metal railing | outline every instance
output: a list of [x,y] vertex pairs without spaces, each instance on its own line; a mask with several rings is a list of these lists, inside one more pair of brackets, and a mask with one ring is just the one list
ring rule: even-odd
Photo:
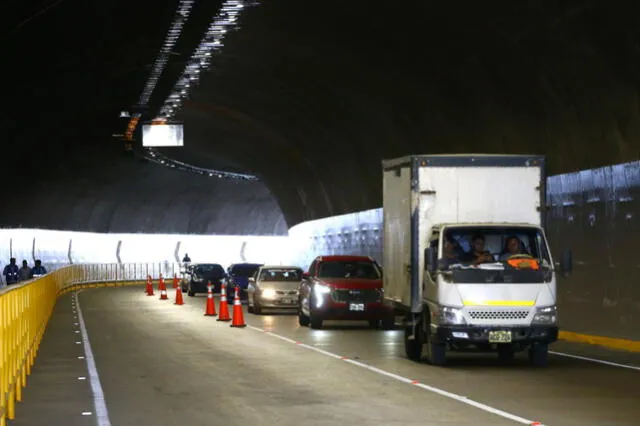
[[95,264],[73,265],[70,283],[117,281],[129,281],[146,280],[149,275],[153,279],[157,279],[162,275],[166,280],[175,276],[181,277],[181,264],[166,262],[159,263],[127,263]]

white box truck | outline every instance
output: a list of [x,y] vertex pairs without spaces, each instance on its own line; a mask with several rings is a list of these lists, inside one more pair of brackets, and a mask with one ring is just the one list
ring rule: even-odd
[[383,204],[384,226],[383,254],[385,302],[404,315],[405,351],[409,359],[420,360],[423,354],[432,365],[445,365],[447,352],[496,352],[501,359],[510,360],[515,352],[527,350],[532,365],[546,366],[549,344],[557,340],[558,324],[556,301],[556,273],[568,275],[572,268],[571,250],[564,251],[558,269],[553,261],[544,230],[545,186],[544,156],[467,154],[463,155],[416,155],[383,161]]

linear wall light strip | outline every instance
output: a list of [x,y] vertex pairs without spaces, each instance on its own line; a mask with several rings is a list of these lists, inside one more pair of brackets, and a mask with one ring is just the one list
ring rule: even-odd
[[205,176],[228,179],[252,181],[258,181],[259,179],[254,175],[231,172],[213,169],[202,168],[178,161],[170,158],[156,151],[148,150],[142,156],[149,161],[174,169],[185,171]]

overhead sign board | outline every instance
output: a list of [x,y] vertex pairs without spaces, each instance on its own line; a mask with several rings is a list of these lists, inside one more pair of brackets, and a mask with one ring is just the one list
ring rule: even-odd
[[184,146],[184,130],[182,124],[161,124],[143,124],[142,129],[142,145],[145,147],[179,147]]

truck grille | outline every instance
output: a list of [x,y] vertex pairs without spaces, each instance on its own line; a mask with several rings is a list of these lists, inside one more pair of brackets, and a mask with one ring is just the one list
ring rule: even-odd
[[381,296],[378,290],[374,289],[358,290],[342,289],[332,291],[332,296],[333,300],[340,303],[357,302],[361,303],[376,302],[381,300]]
[[500,310],[469,310],[468,313],[470,317],[474,320],[523,320],[527,318],[529,311],[527,310],[509,310],[504,309]]

